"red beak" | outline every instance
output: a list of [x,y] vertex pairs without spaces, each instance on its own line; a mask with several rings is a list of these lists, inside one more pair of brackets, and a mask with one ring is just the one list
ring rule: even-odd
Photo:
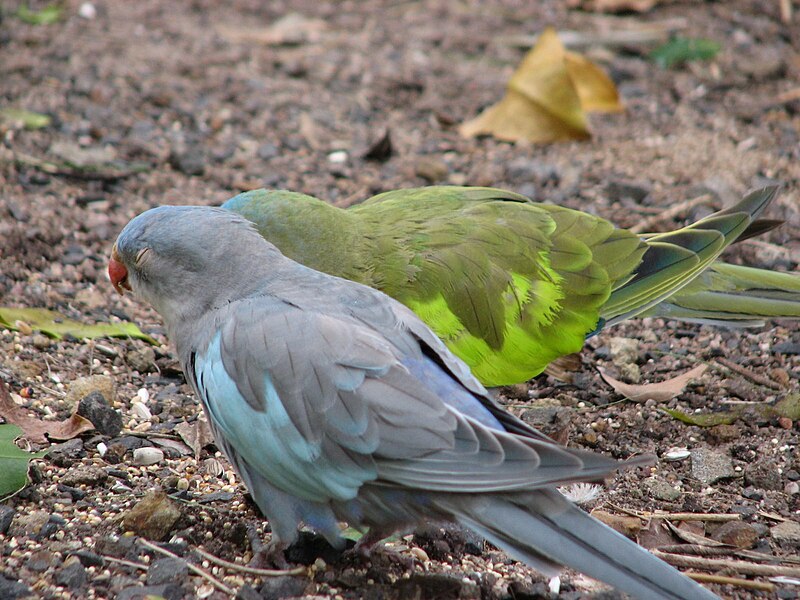
[[125,290],[131,291],[131,288],[128,282],[128,272],[125,266],[122,264],[116,245],[113,246],[108,268],[108,273],[110,281],[117,292],[121,295],[123,295]]

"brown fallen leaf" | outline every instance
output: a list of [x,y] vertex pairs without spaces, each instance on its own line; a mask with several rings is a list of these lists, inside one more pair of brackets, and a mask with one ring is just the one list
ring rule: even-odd
[[542,33],[533,49],[527,54],[509,81],[504,98],[473,119],[462,124],[458,131],[465,137],[487,134],[508,141],[528,140],[541,143],[590,137],[586,111],[622,111],[618,93],[612,81],[599,67],[581,55],[567,51],[553,28],[548,28]]
[[75,413],[64,421],[57,422],[53,421],[45,421],[29,415],[28,411],[14,402],[9,393],[4,383],[0,382],[0,416],[8,423],[14,424],[22,429],[26,438],[30,441],[36,443],[48,443],[48,438],[58,440],[66,440],[71,439],[84,432],[94,429],[94,425],[90,421]]
[[174,430],[181,438],[193,451],[196,459],[199,458],[200,452],[202,448],[214,442],[214,438],[207,420],[202,415],[192,422],[183,422],[178,424]]
[[681,375],[658,383],[639,385],[628,384],[620,381],[610,376],[602,369],[598,368],[601,377],[607,383],[618,393],[635,402],[645,402],[651,399],[657,402],[665,402],[682,393],[689,381],[702,375],[708,367],[704,363]]
[[608,512],[601,509],[595,509],[590,512],[591,515],[620,533],[634,540],[643,527],[642,520],[637,517],[626,515],[620,515]]
[[574,373],[580,370],[582,365],[580,352],[567,355],[554,359],[545,369],[545,373],[550,376],[560,381],[571,384],[574,380]]

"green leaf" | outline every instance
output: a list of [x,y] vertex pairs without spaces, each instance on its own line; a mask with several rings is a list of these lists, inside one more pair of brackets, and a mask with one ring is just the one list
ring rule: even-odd
[[725,409],[718,412],[689,414],[682,411],[662,408],[667,414],[685,423],[702,427],[711,427],[722,424],[731,424],[738,419],[745,421],[759,423],[769,422],[773,419],[787,418],[793,421],[800,420],[800,394],[790,394],[780,400],[769,402],[758,402],[727,405]]
[[142,339],[157,346],[157,341],[145,334],[134,324],[129,322],[109,323],[89,325],[69,319],[57,312],[39,308],[22,308],[0,307],[0,324],[13,330],[18,330],[20,321],[39,331],[53,338],[60,339],[67,335],[79,339],[90,339],[102,337],[114,337]]
[[49,126],[51,122],[51,118],[47,115],[22,109],[8,107],[0,110],[0,120],[19,124],[26,129],[31,130],[35,130]]
[[715,413],[701,413],[695,414],[685,413],[679,410],[663,408],[665,412],[674,418],[684,423],[704,427],[711,427],[722,424],[731,424],[737,420],[740,416],[739,412],[734,411]]
[[15,493],[24,488],[28,480],[28,466],[31,459],[44,457],[46,450],[34,453],[27,452],[21,449],[13,441],[22,434],[22,429],[13,424],[1,424],[0,429],[0,499]]
[[658,65],[663,68],[670,68],[684,64],[691,61],[710,60],[714,58],[721,49],[721,45],[715,41],[703,38],[692,38],[676,37],[655,49],[650,54],[650,58]]
[[363,537],[364,533],[357,529],[352,527],[348,527],[341,532],[342,537],[357,542]]
[[63,11],[62,7],[55,3],[50,4],[38,11],[32,10],[26,5],[21,5],[15,14],[16,17],[26,23],[34,25],[46,25],[53,24],[59,21]]

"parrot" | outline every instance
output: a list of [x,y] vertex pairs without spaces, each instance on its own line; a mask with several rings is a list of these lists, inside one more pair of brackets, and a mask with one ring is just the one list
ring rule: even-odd
[[286,257],[242,216],[217,207],[161,206],[142,213],[125,225],[112,249],[108,267],[109,280],[118,292],[131,291],[159,312],[187,378],[206,413],[217,444],[234,467],[269,522],[272,536],[264,552],[274,558],[297,539],[300,524],[314,529],[336,547],[342,547],[340,521],[366,532],[355,548],[366,555],[388,536],[427,522],[453,522],[470,529],[529,566],[553,577],[566,565],[639,598],[662,600],[709,600],[717,596],[573,504],[555,488],[565,483],[603,479],[622,467],[649,464],[653,457],[644,455],[621,462],[594,452],[561,446],[501,407],[469,370],[408,307],[373,288],[311,269]]
[[221,206],[252,221],[263,236],[293,260],[317,270],[375,287],[412,309],[488,387],[522,383],[540,374],[554,359],[580,351],[587,338],[620,321],[636,316],[655,316],[731,326],[755,326],[775,317],[800,318],[800,275],[728,264],[715,259],[733,241],[765,232],[781,222],[757,219],[779,190],[770,185],[749,194],[737,204],[670,233],[638,235],[584,212],[534,201],[515,193],[493,188],[434,186],[385,192],[346,210],[297,192],[259,189],[239,194]]

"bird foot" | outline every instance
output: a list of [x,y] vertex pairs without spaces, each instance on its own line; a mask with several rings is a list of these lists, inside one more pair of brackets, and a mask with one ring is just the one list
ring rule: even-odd
[[368,561],[374,564],[376,556],[381,556],[389,561],[400,565],[404,570],[413,571],[418,563],[414,557],[405,555],[398,550],[381,543],[379,543],[393,533],[391,532],[385,532],[371,530],[359,540],[353,548],[345,551],[343,556],[356,558],[361,561]]
[[253,558],[249,561],[248,566],[261,569],[279,569],[284,570],[290,567],[283,553],[289,545],[274,537],[266,544],[263,543],[255,527],[249,526],[247,529],[247,534],[253,553]]

